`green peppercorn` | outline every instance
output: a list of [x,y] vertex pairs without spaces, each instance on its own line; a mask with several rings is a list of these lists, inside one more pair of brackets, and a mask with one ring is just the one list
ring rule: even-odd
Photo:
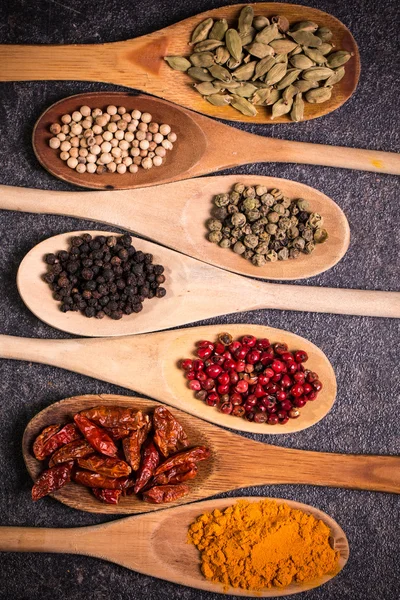
[[252,250],[248,249],[247,249],[243,255],[247,260],[251,260],[254,255],[254,252]]
[[247,215],[247,219],[251,222],[253,222],[257,221],[260,217],[261,216],[259,211],[256,209],[254,210],[249,211],[245,214]]
[[246,187],[243,193],[243,196],[246,198],[253,198],[256,196],[256,192],[254,187]]
[[261,222],[260,224],[261,219],[251,225],[251,231],[256,235],[258,235],[264,231],[264,226]]
[[230,237],[231,233],[231,227],[226,226],[222,228],[221,232],[224,237]]
[[305,241],[302,237],[298,237],[293,240],[292,245],[294,249],[299,249],[297,250],[302,251],[305,247]]
[[297,205],[300,211],[306,211],[308,212],[310,208],[309,202],[301,198],[297,200]]
[[229,238],[222,238],[222,239],[219,243],[220,247],[225,248],[229,248],[231,246],[231,242]]
[[266,256],[267,260],[268,260],[271,262],[276,262],[278,259],[277,253],[274,250],[270,250]]
[[222,221],[227,217],[228,213],[226,208],[223,207],[219,208],[217,207],[213,209],[213,216],[217,219]]
[[286,239],[287,235],[286,236],[287,232],[285,230],[278,228],[275,235],[275,240],[280,241],[282,241]]
[[271,238],[270,234],[265,231],[259,235],[259,239],[264,242],[264,241],[269,243]]
[[209,219],[207,223],[207,228],[208,226],[209,231],[220,231],[222,228],[222,223],[220,220],[216,219]]
[[299,235],[299,231],[297,227],[295,226],[291,226],[287,231],[287,237],[290,239],[294,239],[298,237]]
[[230,237],[231,246],[232,246],[238,241],[236,237],[232,236],[233,237]]
[[285,247],[278,251],[278,260],[287,260],[289,257],[289,250]]
[[293,216],[298,215],[300,211],[298,207],[297,206],[293,204],[291,207],[290,211]]
[[261,197],[262,196],[268,192],[268,189],[264,186],[259,185],[257,186],[256,187],[256,195]]
[[262,254],[255,254],[251,259],[253,265],[260,267],[264,266],[267,262],[267,261],[264,255]]
[[255,210],[257,207],[257,200],[256,202],[255,198],[245,198],[247,199],[243,201],[241,207],[242,210],[247,213],[248,211]]
[[271,235],[275,235],[277,231],[278,227],[275,223],[269,223],[265,228],[267,233]]
[[245,189],[245,185],[241,183],[236,183],[234,187],[234,191],[240,194],[244,194],[243,193]]
[[288,199],[290,198],[284,196],[282,199],[281,203],[284,208],[287,209],[289,208],[292,203],[291,199]]
[[276,223],[279,221],[280,215],[277,213],[273,211],[267,215],[267,217],[269,222],[272,223]]
[[230,204],[227,209],[228,213],[230,214],[234,214],[239,212],[239,209],[237,205],[231,204]]
[[227,194],[220,194],[214,197],[214,204],[218,207],[226,207],[229,203],[229,195]]
[[243,243],[239,242],[234,243],[233,250],[235,253],[240,255],[244,253],[246,249]]
[[270,194],[276,199],[274,200],[279,200],[283,198],[283,193],[281,190],[277,189],[272,189],[270,192]]
[[213,230],[215,231],[211,231],[211,232],[208,236],[209,241],[213,243],[217,243],[218,244],[222,239],[222,233],[219,231]]
[[244,235],[248,235],[252,233],[253,233],[252,228],[252,227],[248,222],[242,229],[242,234]]
[[278,203],[272,207],[275,212],[279,215],[281,216],[284,214],[285,210],[285,209],[282,204],[278,204]]
[[266,206],[262,205],[259,210],[262,217],[266,217],[268,215],[270,208]]
[[240,199],[240,195],[238,192],[234,191],[232,192],[231,192],[229,196],[230,202],[232,204],[237,205]]
[[323,219],[321,215],[317,213],[311,213],[307,222],[307,226],[308,224],[313,229],[321,227],[323,223]]
[[313,239],[313,232],[311,228],[309,227],[305,227],[305,228],[301,234],[301,235],[306,241],[307,242],[311,242]]
[[292,215],[290,218],[291,225],[296,226],[297,226],[299,222],[296,216]]
[[243,213],[239,212],[234,214],[233,214],[231,218],[231,222],[234,227],[243,227],[246,223],[246,217]]
[[304,249],[304,251],[306,254],[310,254],[314,251],[315,247],[315,245],[313,241],[311,241],[307,243]]
[[261,196],[261,203],[266,206],[268,207],[272,207],[275,203],[275,198],[269,193],[267,193]]
[[286,217],[282,217],[279,221],[278,223],[278,227],[283,230],[286,231],[290,228],[291,224],[291,223],[290,219]]
[[251,249],[255,248],[258,244],[258,238],[256,235],[252,234],[248,235],[246,235],[243,241],[244,241],[244,245],[248,248]]
[[318,228],[314,233],[314,242],[319,243],[324,243],[328,238],[328,234],[326,230],[324,229]]
[[300,250],[296,248],[290,248],[289,253],[289,258],[292,259],[292,258],[295,259],[299,257],[300,255]]
[[267,254],[269,249],[269,245],[268,242],[262,242],[256,247],[255,252],[258,254]]

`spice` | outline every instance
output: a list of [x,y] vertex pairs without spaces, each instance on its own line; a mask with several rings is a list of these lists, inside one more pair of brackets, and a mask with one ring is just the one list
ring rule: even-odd
[[153,255],[136,250],[132,245],[132,238],[128,233],[118,237],[113,235],[108,237],[100,235],[93,238],[88,232],[79,236],[71,237],[69,251],[60,251],[55,254],[46,254],[45,261],[48,266],[48,271],[43,278],[53,292],[54,299],[61,302],[60,307],[61,312],[79,311],[87,317],[104,318],[106,315],[116,320],[133,313],[138,313],[142,310],[145,299],[160,298],[166,296],[166,290],[161,284],[165,282],[164,267],[153,263]]
[[[59,158],[66,162],[67,166],[79,173],[87,172],[91,174],[115,173],[124,174],[128,169],[130,173],[136,173],[140,167],[147,169],[164,164],[167,150],[172,150],[177,137],[168,124],[155,123],[151,114],[135,109],[129,113],[125,107],[110,105],[104,111],[99,108],[92,109],[83,105],[79,110],[61,117],[62,127],[57,123],[50,125],[50,131],[53,135],[48,142],[51,148],[60,150]],[[192,66],[187,59],[180,57],[170,57],[169,64],[175,69],[186,71]]]
[[[246,186],[238,182],[230,193],[219,194],[214,197],[213,217],[207,223],[209,241],[218,244],[223,248],[230,248],[237,254],[242,255],[256,266],[263,266],[268,262],[298,258],[301,252],[309,255],[315,248],[315,243],[324,243],[329,235],[323,227],[323,217],[317,213],[311,212],[308,202],[303,199],[292,200],[285,196],[282,191],[275,189],[269,191],[263,186]],[[302,108],[301,92],[296,97],[293,110],[295,119],[299,118]],[[306,242],[313,242],[310,246]],[[320,89],[311,91],[323,91]]]
[[[90,488],[98,500],[111,504],[118,504],[120,498],[133,493],[140,495],[145,502],[164,503],[175,501],[190,492],[190,488],[182,482],[195,478],[198,472],[197,463],[209,458],[210,452],[205,446],[188,448],[189,442],[183,427],[170,411],[161,406],[155,408],[152,414],[145,414],[139,410],[114,406],[97,406],[73,415],[75,423],[69,423],[62,428],[59,424],[46,427],[37,437],[32,447],[37,460],[48,461],[48,468],[41,473],[32,490],[32,499],[37,500],[64,486],[71,480]],[[70,441],[72,428],[76,433],[74,441]],[[75,424],[76,422],[84,438],[80,434]]]
[[338,569],[339,552],[331,547],[329,540],[331,533],[330,529],[324,522],[301,510],[295,509],[284,503],[280,504],[271,500],[256,502],[242,500],[222,511],[217,509],[210,513],[205,513],[189,526],[188,542],[194,544],[201,552],[201,569],[204,576],[215,583],[223,584],[226,592],[230,586],[247,590],[259,591],[273,587],[283,588],[293,583],[301,584],[310,582],[324,575],[335,573]]
[[[304,350],[290,351],[285,343],[272,343],[267,339],[259,339],[250,335],[244,336],[239,340],[233,341],[229,333],[221,333],[216,343],[206,340],[198,342],[196,351],[197,359],[184,358],[180,364],[189,382],[188,387],[196,392],[196,398],[203,401],[209,406],[216,407],[223,413],[241,417],[257,423],[278,424],[284,425],[292,418],[300,417],[299,409],[305,406],[307,402],[315,400],[323,386],[316,373],[305,368],[304,364],[309,358]],[[156,474],[163,471],[161,465]]]
[[[315,82],[315,87],[324,90],[324,78],[330,87],[339,82],[345,74],[343,65],[354,55],[346,50],[338,50],[329,42],[334,34],[322,24],[306,21],[290,24],[285,16],[277,15],[272,17],[271,22],[264,16],[254,17],[253,6],[247,5],[241,10],[236,28],[229,28],[225,19],[214,22],[211,17],[203,21],[194,30],[191,41],[193,53],[186,58],[181,56],[168,56],[164,58],[172,69],[186,73],[195,80],[206,81],[211,84],[203,87],[195,84],[194,88],[209,102],[216,106],[230,105],[244,115],[253,116],[257,114],[256,105],[272,106],[272,119],[288,113],[293,121],[301,121],[304,115],[303,107],[304,101],[312,103],[325,102],[331,97],[331,90],[307,95],[291,109],[293,100],[288,101],[286,90],[293,84],[297,84],[291,90],[292,97],[309,90],[302,84]],[[243,94],[239,93],[238,83],[248,81],[252,83]]]

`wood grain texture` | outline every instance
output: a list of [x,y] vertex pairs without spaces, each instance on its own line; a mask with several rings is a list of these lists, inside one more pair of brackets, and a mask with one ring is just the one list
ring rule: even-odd
[[278,597],[296,594],[318,587],[331,579],[343,569],[349,557],[349,547],[347,538],[339,524],[325,513],[311,506],[289,500],[278,498],[270,498],[280,504],[284,503],[295,509],[301,510],[323,521],[331,530],[330,544],[339,554],[337,569],[332,573],[305,584],[293,584],[282,589],[278,588],[267,589],[260,592],[253,592],[235,588],[225,591],[220,584],[215,584],[205,579],[200,570],[199,552],[194,545],[187,543],[187,531],[191,523],[204,512],[216,509],[223,510],[238,500],[259,501],[264,497],[243,497],[232,499],[216,499],[165,510],[161,512],[125,518],[109,523],[88,527],[61,529],[0,527],[0,551],[36,552],[48,552],[89,555],[113,562],[135,571],[184,585],[216,593],[224,593],[237,596],[258,597]]
[[[173,249],[210,264],[244,275],[259,278],[287,280],[300,279],[316,275],[334,266],[346,253],[350,239],[350,229],[345,215],[336,203],[320,192],[301,183],[276,178],[248,175],[231,175],[210,177],[162,185],[155,188],[143,188],[132,191],[92,192],[57,192],[5,186],[0,186],[0,209],[15,210],[38,213],[52,213],[105,222],[154,240]],[[237,181],[249,185],[262,185],[269,189],[278,188],[291,199],[302,198],[309,200],[312,211],[322,214],[325,226],[330,235],[325,244],[317,244],[314,252],[310,255],[303,254],[296,260],[269,262],[263,267],[256,267],[251,262],[236,254],[230,249],[226,250],[208,241],[206,222],[211,216],[215,194],[230,192]]]
[[[226,125],[162,100],[148,96],[121,93],[93,92],[68,97],[54,104],[44,111],[35,125],[32,138],[34,151],[40,163],[52,174],[61,179],[82,187],[105,190],[144,187],[190,178],[253,162],[288,162],[329,166],[378,172],[400,174],[400,158],[399,154],[370,150],[365,150],[275,139],[252,134]],[[104,109],[109,104],[123,105],[130,110],[137,109],[150,112],[156,122],[169,124],[178,137],[173,150],[168,152],[166,161],[160,166],[147,170],[140,168],[136,174],[127,173],[123,174],[107,173],[102,175],[85,173],[81,174],[70,168],[59,157],[59,151],[50,148],[48,142],[52,135],[49,130],[50,125],[63,115],[79,109],[83,104]]]
[[268,338],[272,342],[286,342],[291,350],[304,349],[309,355],[307,366],[318,374],[324,385],[316,401],[307,403],[298,419],[291,419],[284,427],[260,424],[224,414],[196,399],[193,392],[188,387],[184,372],[178,368],[181,358],[195,357],[195,343],[202,339],[215,340],[221,331],[220,325],[184,329],[130,337],[103,339],[45,340],[0,336],[0,357],[48,364],[84,374],[139,392],[213,423],[233,429],[255,433],[278,434],[300,431],[318,422],[330,411],[336,396],[336,381],[333,369],[325,354],[316,346],[307,340],[289,332],[262,326],[233,324],[223,326],[235,339],[245,335],[253,335],[260,338]]
[[[184,73],[173,71],[162,58],[169,55],[190,55],[188,43],[193,30],[203,19],[210,17],[217,19],[226,18],[231,26],[235,26],[241,9],[246,4],[238,4],[211,10],[145,36],[121,42],[91,45],[45,46],[0,46],[0,59],[2,63],[0,81],[33,80],[66,80],[101,81],[139,89],[213,117],[235,121],[265,123],[272,122],[270,107],[257,107],[258,113],[253,117],[247,117],[230,107],[214,107],[192,88],[193,80]],[[306,104],[304,120],[308,120],[327,114],[343,105],[356,89],[360,72],[360,59],[357,45],[349,30],[335,17],[317,9],[293,4],[273,3],[258,3],[253,5],[255,15],[271,16],[278,14],[286,16],[291,23],[306,20],[311,20],[330,28],[333,33],[332,41],[337,48],[353,52],[354,56],[346,65],[346,76],[335,86],[331,99],[323,104]],[[272,121],[291,123],[287,114]]]
[[[73,334],[89,336],[111,336],[135,334],[169,328],[220,315],[261,308],[387,317],[400,317],[400,292],[371,291],[276,284],[251,280],[207,264],[145,240],[133,238],[133,245],[144,252],[153,254],[153,262],[164,266],[166,295],[163,299],[154,298],[143,303],[143,310],[138,314],[134,313],[117,321],[107,318],[99,320],[87,318],[78,312],[61,313],[59,303],[54,300],[49,286],[41,279],[47,270],[43,259],[46,254],[68,249],[71,236],[85,233],[80,231],[66,233],[49,238],[38,244],[24,257],[17,274],[17,284],[20,295],[27,306],[36,316],[52,326]],[[115,235],[111,232],[95,230],[90,234]]]
[[[173,408],[172,413],[181,423],[187,432],[191,445],[205,445],[211,449],[211,458],[199,464],[199,475],[189,483],[190,494],[168,506],[182,505],[223,492],[256,485],[293,484],[305,484],[400,493],[400,457],[364,455],[350,455],[316,452],[279,447],[250,440],[224,430]],[[70,398],[53,404],[39,413],[30,421],[25,430],[22,443],[23,456],[30,475],[35,481],[43,467],[32,455],[32,445],[35,438],[45,426],[70,420],[73,414],[81,410],[102,404],[125,406],[151,411],[157,404],[153,401],[131,397],[108,395],[89,395]],[[73,508],[90,512],[113,514],[128,514],[164,510],[167,505],[156,505],[144,502],[133,496],[122,498],[117,506],[100,503],[91,493],[89,489],[74,483],[70,483],[50,496]]]

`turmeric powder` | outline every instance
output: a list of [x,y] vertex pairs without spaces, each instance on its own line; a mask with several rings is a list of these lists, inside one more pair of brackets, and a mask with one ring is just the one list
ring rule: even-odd
[[242,500],[222,512],[217,509],[210,513],[205,513],[189,526],[188,542],[194,544],[201,553],[201,569],[204,576],[215,583],[223,583],[225,590],[230,586],[255,591],[275,586],[281,588],[293,583],[306,583],[328,573],[337,572],[339,553],[329,545],[330,528],[320,520],[290,506],[269,500],[254,502]]

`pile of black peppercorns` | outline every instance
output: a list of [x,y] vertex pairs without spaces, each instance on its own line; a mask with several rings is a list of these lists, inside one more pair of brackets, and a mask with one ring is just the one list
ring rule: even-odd
[[71,238],[69,251],[62,250],[55,254],[46,254],[45,261],[49,266],[48,272],[44,275],[44,281],[48,283],[53,292],[54,299],[61,302],[60,308],[61,312],[80,311],[86,316],[101,319],[106,316],[116,320],[121,319],[124,314],[139,313],[143,307],[143,303],[146,298],[163,298],[166,293],[165,287],[160,287],[165,280],[163,265],[152,265],[153,255],[136,250],[131,244],[133,239],[127,233],[120,237],[99,235],[93,238],[89,233],[85,234]]

